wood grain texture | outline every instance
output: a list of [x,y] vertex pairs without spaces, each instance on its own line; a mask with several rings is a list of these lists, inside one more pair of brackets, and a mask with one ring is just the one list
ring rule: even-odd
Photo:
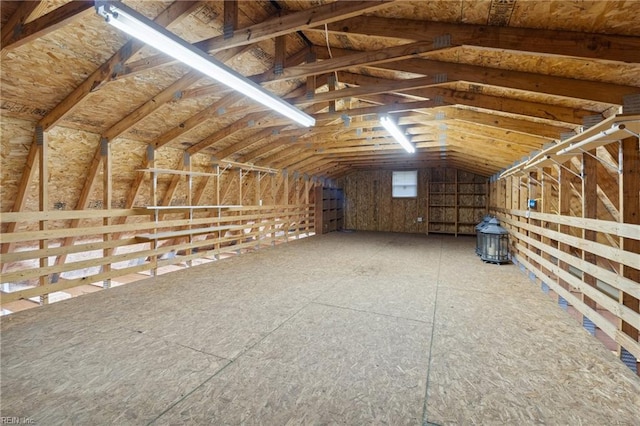
[[[66,421],[167,423],[318,422],[417,424],[428,422],[438,424],[477,422],[534,423],[605,423],[613,417],[622,423],[633,423],[640,396],[640,381],[610,353],[586,333],[512,265],[487,265],[476,259],[472,238],[360,232],[328,234],[186,269],[13,315],[2,320],[2,362],[3,412],[10,416],[26,413],[37,422],[51,424]],[[314,253],[314,262],[306,262],[306,253]],[[474,269],[460,268],[460,262],[474,265]],[[101,404],[90,403],[99,397]]]

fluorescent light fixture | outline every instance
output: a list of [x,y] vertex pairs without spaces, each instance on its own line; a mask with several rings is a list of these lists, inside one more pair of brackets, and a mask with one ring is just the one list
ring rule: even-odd
[[382,116],[380,119],[380,122],[383,126],[403,148],[409,153],[415,153],[415,148],[412,143],[408,140],[400,129],[390,117],[386,116]]
[[107,23],[152,47],[195,69],[208,76],[306,127],[312,126],[316,123],[314,118],[276,96],[270,93],[258,85],[201,50],[194,47],[190,44],[134,10],[119,2],[103,1],[95,1],[96,12],[105,18]]

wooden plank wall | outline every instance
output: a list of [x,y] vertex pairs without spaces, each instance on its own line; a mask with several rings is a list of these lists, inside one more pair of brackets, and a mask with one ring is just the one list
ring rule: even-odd
[[[99,158],[93,156],[100,143],[99,135],[58,126],[36,138],[39,147],[35,156],[30,155],[35,124],[24,120],[4,117],[1,132],[2,154],[0,260],[2,274],[0,300],[3,310],[14,311],[15,306],[7,305],[39,298],[41,304],[48,303],[49,294],[63,291],[68,292],[89,284],[110,286],[112,282],[122,283],[135,274],[156,274],[160,268],[178,265],[182,267],[283,242],[313,234],[314,186],[323,186],[323,180],[281,170],[214,166],[209,155],[199,154],[186,158],[182,150],[165,147],[153,150],[142,142],[120,139],[99,150]],[[104,167],[95,167],[98,177],[94,185],[86,186],[89,164],[98,160]],[[21,174],[30,168],[34,170],[33,177],[24,181]],[[150,173],[149,168],[168,170]],[[234,206],[222,208],[211,208],[220,205]],[[10,212],[19,205],[19,212]],[[16,202],[23,196],[24,203]]]
[[[587,154],[577,154],[560,167],[555,166],[493,180],[490,184],[490,211],[497,216],[510,234],[510,247],[512,260],[528,272],[533,281],[592,334],[620,356],[630,368],[639,373],[640,343],[638,336],[640,317],[638,301],[640,297],[640,220],[639,186],[640,178],[639,140],[634,136],[619,143],[610,143]],[[528,208],[527,199],[538,199],[537,208]]]
[[[349,229],[373,231],[413,233],[429,233],[429,223],[433,222],[429,217],[429,184],[433,181],[450,183],[454,188],[457,184],[456,176],[465,175],[465,182],[471,179],[477,182],[485,182],[486,178],[454,169],[436,168],[423,168],[418,170],[418,196],[414,198],[392,198],[392,170],[358,171],[339,179],[338,185],[344,188],[345,200],[345,227]],[[460,218],[460,213],[457,208],[451,208],[447,213],[450,217],[438,218],[438,221],[444,220],[456,223]],[[456,233],[456,227],[452,226],[448,233]],[[465,221],[472,221],[478,218],[466,218]],[[423,222],[417,221],[420,216]],[[481,218],[483,211],[478,213]],[[451,197],[456,198],[455,194]]]

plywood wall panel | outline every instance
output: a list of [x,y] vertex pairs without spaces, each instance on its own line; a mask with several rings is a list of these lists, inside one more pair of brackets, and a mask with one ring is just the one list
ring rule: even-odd
[[390,204],[383,201],[390,199],[392,195],[391,182],[391,178],[392,174],[391,171],[380,171],[378,173],[379,187],[380,189],[377,201],[377,205],[379,220],[379,226],[377,230],[384,231],[391,231],[393,222],[392,213],[392,208]]
[[[479,222],[485,213],[484,209],[478,209],[477,205],[484,206],[486,202],[485,195],[473,195],[474,191],[484,193],[486,184],[483,177],[449,168],[418,169],[418,198],[392,198],[392,170],[370,171],[359,171],[346,176],[338,183],[344,190],[347,207],[345,212],[347,228],[359,230],[411,233],[420,233],[429,230],[429,222],[451,222],[451,225],[443,226],[437,229],[431,228],[436,231],[456,231],[455,222],[466,223]],[[468,182],[467,194],[456,195],[456,174],[459,181]],[[438,186],[434,190],[441,188],[443,193],[449,191],[453,193],[434,194],[430,192],[430,183],[434,180]],[[472,207],[460,212],[456,207],[456,196],[461,197],[459,201]],[[465,228],[461,232],[472,232],[470,225]],[[429,208],[430,202],[443,207]],[[417,221],[422,217],[422,222]]]
[[[0,186],[0,211],[5,212],[11,211],[16,197],[19,183],[26,163],[27,157],[33,138],[35,122],[8,117],[3,114],[1,117],[2,121],[2,126],[0,126],[0,142],[1,150],[0,171],[1,175]],[[29,197],[27,204],[36,210],[38,209],[37,192],[37,185],[31,184],[28,190]],[[38,172],[36,168],[36,180]]]

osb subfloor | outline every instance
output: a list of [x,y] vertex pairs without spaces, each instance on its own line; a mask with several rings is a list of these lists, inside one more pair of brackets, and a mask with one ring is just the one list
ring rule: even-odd
[[485,265],[475,256],[473,239],[467,237],[427,236],[359,232],[331,234],[307,239],[100,292],[2,318],[2,416],[28,417],[39,424],[356,424],[637,424],[640,404],[640,380],[597,340],[589,335],[513,265]]

